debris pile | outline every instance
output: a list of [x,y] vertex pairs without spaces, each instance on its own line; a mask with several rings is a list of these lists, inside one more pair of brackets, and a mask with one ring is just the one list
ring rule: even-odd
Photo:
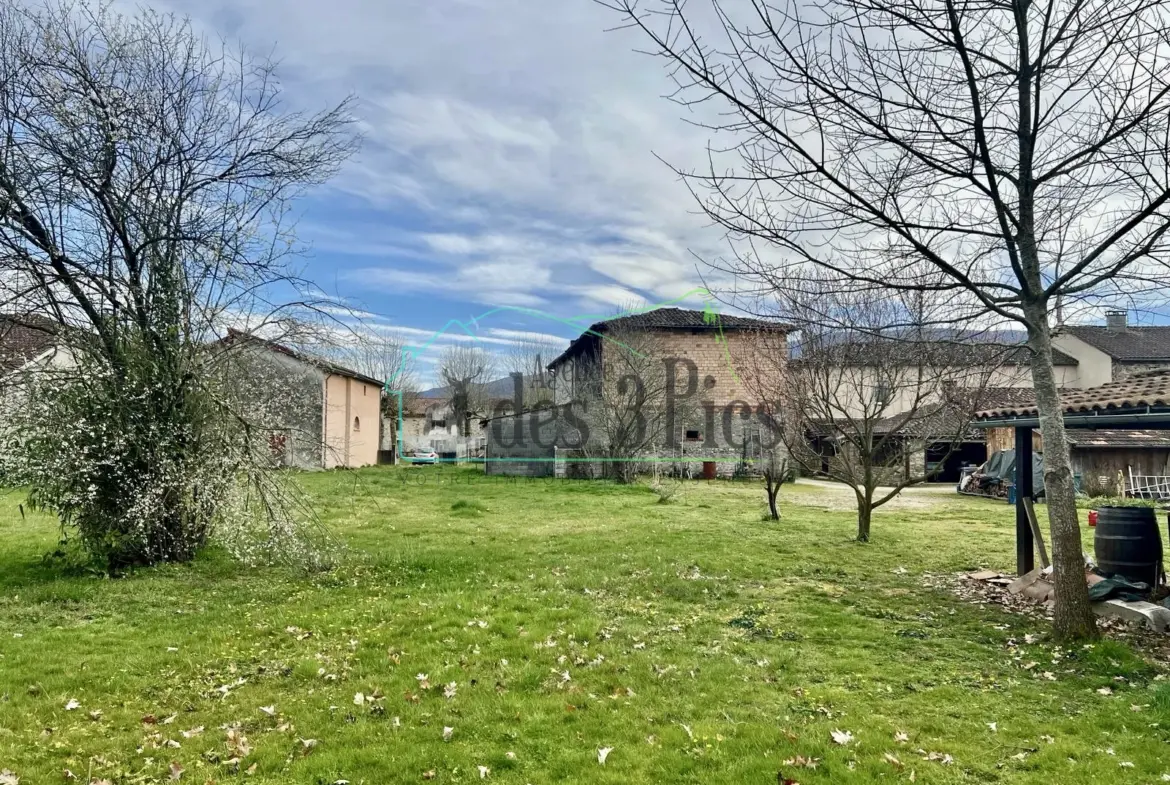
[[[1034,571],[1020,577],[991,570],[945,574],[927,574],[922,577],[927,588],[947,590],[967,602],[989,607],[998,606],[1005,612],[1038,620],[1051,619],[1053,612],[1054,585],[1051,580],[1051,569]],[[1116,597],[1094,603],[1094,609],[1099,615],[1098,625],[1103,635],[1128,642],[1152,660],[1164,665],[1170,662],[1170,609],[1150,602],[1130,602]],[[1085,579],[1091,590],[1107,579],[1087,569]]]

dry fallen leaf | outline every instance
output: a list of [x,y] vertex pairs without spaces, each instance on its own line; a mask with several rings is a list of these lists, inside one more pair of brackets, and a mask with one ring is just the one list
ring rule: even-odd
[[851,743],[854,738],[851,732],[834,729],[831,733],[832,740],[839,745],[847,745]]
[[444,727],[442,733],[443,742],[450,741],[452,737],[454,731],[454,727]]
[[65,704],[64,709],[67,711],[72,711],[77,709],[81,707],[81,704],[75,699],[71,699]]
[[249,742],[240,729],[232,728],[227,731],[227,746],[230,753],[236,758],[243,758],[248,756],[251,752],[251,747]]
[[909,737],[907,733],[902,731],[897,731],[894,736],[894,740],[899,743],[904,743],[909,741]]
[[490,770],[487,766],[478,765],[477,768],[481,779],[485,779],[490,774]]
[[885,753],[883,756],[884,760],[891,765],[899,769],[903,768],[903,764],[893,755],[889,753]]
[[267,716],[274,717],[276,714],[276,710],[274,705],[269,706],[263,706],[259,707],[259,711],[267,715]]
[[19,785],[20,779],[15,773],[7,769],[0,771],[0,785]]
[[171,761],[169,768],[169,781],[179,781],[185,769],[176,761]]
[[600,765],[605,765],[608,755],[612,752],[614,748],[608,747],[604,747],[599,749],[597,753],[597,758]]
[[437,773],[433,770],[428,770],[423,773],[422,778],[425,780],[433,780]]
[[798,755],[783,762],[785,766],[806,768],[811,769],[816,769],[820,760],[819,758],[808,758]]

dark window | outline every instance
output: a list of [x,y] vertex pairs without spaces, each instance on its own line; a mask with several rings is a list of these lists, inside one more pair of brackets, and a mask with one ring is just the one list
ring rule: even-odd
[[874,399],[877,404],[882,405],[889,403],[892,398],[892,391],[889,385],[884,382],[880,382],[875,386],[874,393]]
[[687,430],[684,438],[688,441],[701,441],[701,433],[697,430]]
[[355,417],[353,423],[353,431],[360,431],[360,418]]

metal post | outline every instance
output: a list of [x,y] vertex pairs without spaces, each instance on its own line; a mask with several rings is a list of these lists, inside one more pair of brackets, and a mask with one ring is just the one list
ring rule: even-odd
[[1033,490],[1033,439],[1031,427],[1015,427],[1015,493],[1017,573],[1021,576],[1034,570],[1034,538],[1024,501],[1026,497],[1031,497]]

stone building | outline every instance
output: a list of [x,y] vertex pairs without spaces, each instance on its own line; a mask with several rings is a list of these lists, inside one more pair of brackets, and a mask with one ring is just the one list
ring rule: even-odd
[[1087,388],[1127,379],[1136,374],[1170,367],[1170,326],[1141,326],[1129,324],[1127,311],[1107,311],[1105,325],[1065,325],[1054,331],[1053,347],[1078,359],[1078,372],[1075,379],[1062,385],[1066,387]]
[[282,465],[306,469],[356,468],[377,463],[381,428],[381,403],[382,383],[378,380],[332,362],[244,332],[229,330],[228,336],[219,343],[227,351],[226,361],[233,363],[237,382],[249,389],[250,417],[271,432],[268,438],[274,461]]
[[[766,350],[780,368],[787,358],[786,326],[770,321],[676,308],[661,308],[594,323],[548,366],[549,385],[553,387],[553,407],[541,411],[499,416],[487,420],[487,473],[536,475],[599,476],[615,471],[623,461],[637,471],[653,470],[689,476],[731,475],[739,471],[750,471],[765,454],[784,450],[769,418],[758,414],[771,405],[753,400],[743,359]],[[641,414],[647,439],[624,438],[633,427],[625,414],[634,409]],[[628,402],[644,393],[643,405],[635,407]]]

